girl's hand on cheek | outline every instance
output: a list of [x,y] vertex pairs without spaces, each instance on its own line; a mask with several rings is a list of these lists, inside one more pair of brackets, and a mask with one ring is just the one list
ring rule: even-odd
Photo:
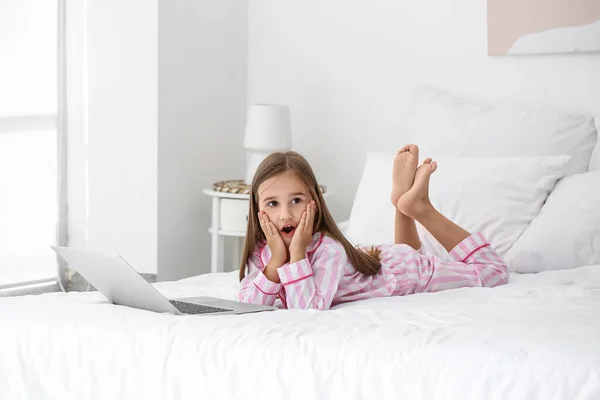
[[305,211],[303,213],[300,222],[297,227],[290,243],[290,262],[295,262],[305,258],[306,248],[312,239],[314,222],[314,218],[316,213],[316,206],[314,201],[311,201],[307,206]]
[[264,211],[259,211],[258,217],[261,228],[266,237],[267,243],[272,254],[271,259],[272,261],[280,266],[284,264],[287,258],[287,250],[284,241],[273,222],[271,222],[268,216]]

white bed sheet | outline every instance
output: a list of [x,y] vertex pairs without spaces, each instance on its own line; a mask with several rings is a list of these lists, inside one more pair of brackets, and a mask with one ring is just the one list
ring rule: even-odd
[[[326,312],[286,310],[236,316],[172,316],[111,305],[98,293],[62,293],[0,299],[0,399],[221,399],[232,398],[257,399],[365,399],[369,398],[452,399],[600,399],[600,265],[531,275],[512,275],[509,284],[494,289],[470,288],[344,304]],[[234,298],[237,290],[236,272],[200,276],[176,282],[160,283],[156,286],[169,297],[208,295]]]

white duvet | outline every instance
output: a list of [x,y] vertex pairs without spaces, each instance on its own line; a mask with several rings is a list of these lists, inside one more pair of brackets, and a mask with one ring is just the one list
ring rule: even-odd
[[[512,275],[508,285],[491,289],[470,288],[345,304],[326,312],[283,310],[236,316],[172,316],[111,305],[98,293],[61,293],[0,299],[0,399],[343,399],[600,399],[600,265],[533,275]],[[206,295],[234,298],[237,290],[236,273],[220,273],[156,285],[169,298]]]

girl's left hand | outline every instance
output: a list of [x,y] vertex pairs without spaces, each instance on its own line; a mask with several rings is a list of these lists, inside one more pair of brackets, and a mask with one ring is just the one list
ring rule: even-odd
[[295,262],[305,258],[306,248],[312,239],[314,222],[314,218],[316,211],[316,205],[314,201],[311,201],[307,206],[304,212],[291,240],[289,249],[290,255],[290,262]]

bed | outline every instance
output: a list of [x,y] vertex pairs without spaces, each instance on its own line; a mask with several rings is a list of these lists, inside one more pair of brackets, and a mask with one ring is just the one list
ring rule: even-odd
[[[279,310],[235,316],[172,316],[112,305],[99,293],[59,293],[0,299],[0,399],[338,399],[404,398],[422,399],[600,399],[600,171],[591,169],[598,135],[592,118],[579,116],[484,107],[426,89],[417,96],[405,132],[407,142],[417,130],[422,151],[439,159],[439,169],[432,179],[431,199],[438,209],[470,231],[483,231],[510,267],[509,283],[495,288],[467,288],[342,304],[328,311]],[[393,234],[393,210],[388,203],[392,154],[370,153],[366,159],[348,222],[343,227],[347,237],[358,244],[389,243]],[[235,299],[238,288],[237,272],[225,272],[154,284],[167,298],[210,296]],[[419,226],[425,250],[444,258],[448,254]]]
[[[284,310],[234,316],[172,316],[112,305],[98,293],[61,293],[36,296],[5,298],[0,303],[2,328],[0,339],[0,399],[27,398],[36,399],[231,398],[337,398],[360,399],[372,398],[541,399],[600,399],[600,265],[535,274],[511,274],[509,284],[494,289],[470,288],[392,298],[376,299],[340,305],[327,312]],[[238,284],[236,272],[207,275],[155,285],[168,297],[215,295],[234,299]]]

